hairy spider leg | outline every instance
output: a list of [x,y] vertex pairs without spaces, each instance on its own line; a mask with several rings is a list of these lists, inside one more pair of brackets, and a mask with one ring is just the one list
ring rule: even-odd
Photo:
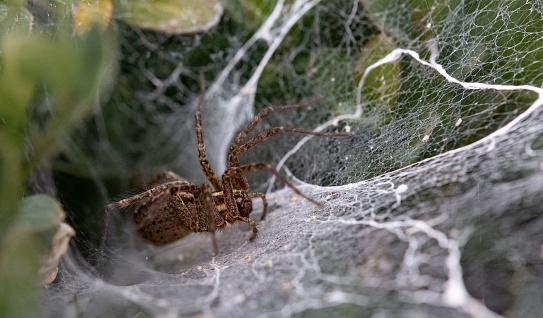
[[201,91],[195,116],[195,123],[197,139],[198,149],[198,154],[199,160],[201,167],[205,174],[207,178],[211,183],[216,191],[222,191],[222,186],[220,182],[208,161],[207,158],[206,150],[203,133],[202,114],[202,110],[204,101],[205,93],[205,88],[204,79],[202,73],[200,73],[200,85]]
[[239,145],[255,127],[259,124],[262,119],[266,117],[273,112],[277,112],[286,110],[290,110],[303,107],[306,107],[313,103],[317,99],[310,99],[312,100],[303,101],[299,103],[290,105],[280,106],[276,106],[268,107],[259,112],[241,132],[240,131],[231,143],[230,152],[239,146]]
[[258,235],[258,230],[256,224],[253,220],[248,217],[244,217],[240,215],[237,205],[235,201],[234,191],[232,187],[231,177],[226,171],[222,176],[223,183],[224,189],[224,197],[225,203],[227,207],[229,217],[240,221],[245,222],[251,225],[253,230],[253,234],[249,240],[253,240]]
[[216,256],[218,253],[218,245],[215,232],[216,231],[215,216],[218,212],[213,200],[211,192],[207,184],[202,184],[202,190],[203,200],[205,204],[206,209],[208,213],[209,230],[211,233],[212,244],[214,253]]
[[[254,221],[247,217],[242,217],[239,213],[237,206],[234,199],[235,198],[232,185],[232,176],[235,176],[254,171],[265,170],[273,174],[282,182],[300,196],[317,205],[322,207],[324,205],[300,191],[289,181],[272,165],[268,163],[253,163],[250,164],[228,168],[222,176],[224,190],[224,199],[231,217],[249,224],[253,227],[253,234],[250,240],[252,240],[258,235],[258,230]],[[267,210],[267,201],[263,193],[254,193],[249,195],[250,198],[259,197],[263,200],[264,210],[262,219],[265,218]]]
[[[247,136],[258,124],[264,118],[273,112],[281,111],[285,110],[289,110],[307,106],[311,104],[315,100],[310,100],[295,104],[283,106],[278,106],[270,107],[266,108],[257,114],[241,132],[239,132],[231,143],[229,153],[229,167],[235,167],[239,166],[239,162],[236,156],[232,156],[232,153]],[[244,175],[236,175],[233,179],[234,188],[239,189],[249,190],[249,186],[247,180]]]
[[162,171],[154,176],[153,178],[149,180],[146,184],[147,189],[150,189],[162,184],[170,182],[180,181],[188,183],[190,182],[188,181],[182,177],[171,171]]
[[[229,151],[229,167],[239,167],[239,161],[238,156],[271,137],[283,132],[305,135],[309,135],[323,137],[347,137],[351,135],[347,133],[324,133],[294,128],[284,127],[283,126],[271,128],[262,132],[245,143],[240,145],[240,144],[256,126],[264,118],[273,112],[294,109],[307,106],[315,101],[311,100],[297,104],[284,106],[269,107],[263,110],[254,117],[252,121],[248,124],[244,130],[239,133],[232,142]],[[238,189],[244,189],[248,190],[248,184],[244,175],[241,174],[234,177],[233,178],[234,187]],[[266,209],[263,213],[263,219],[266,215]]]
[[278,134],[283,132],[303,135],[309,135],[321,137],[348,137],[351,135],[347,133],[329,133],[317,132],[310,130],[306,130],[294,128],[280,126],[271,128],[262,132],[258,135],[233,150],[231,149],[230,156],[237,158],[241,154],[251,149],[258,144]]
[[263,210],[261,220],[264,220],[266,216],[267,212],[268,204],[266,197],[264,193],[256,192],[254,193],[250,193],[249,196],[251,199],[255,198],[259,198],[262,200],[263,206]]
[[104,247],[108,229],[110,215],[143,200],[150,200],[150,202],[153,202],[153,198],[160,197],[157,195],[165,191],[176,188],[182,191],[199,191],[198,187],[185,181],[174,181],[163,184],[157,186],[151,189],[134,196],[112,203],[107,205],[106,208],[103,220],[103,228],[102,232],[100,246],[102,250]]
[[[295,133],[296,134],[309,135],[327,137],[347,137],[351,135],[344,133],[323,133],[293,128],[285,127],[275,127],[264,131],[243,144],[234,149],[230,148],[229,161],[229,167],[239,167],[239,163],[238,156],[243,153],[249,150],[258,144],[273,136],[283,132]],[[235,187],[237,188],[245,185],[245,189],[248,188],[246,179],[243,174],[238,174],[234,179]],[[254,193],[252,197],[261,197],[264,206],[261,220],[265,219],[267,212],[267,202],[264,194],[258,193]],[[280,175],[279,179],[284,180],[284,176]],[[292,187],[290,188],[294,189],[296,188]]]
[[[223,183],[225,183],[225,197],[233,196],[234,195],[226,192],[227,191],[226,187],[229,186],[231,190],[231,182],[225,182],[225,176],[229,178],[231,175],[242,174],[255,171],[262,170],[266,170],[274,175],[282,182],[288,187],[292,189],[295,193],[309,201],[317,205],[322,207],[323,205],[319,202],[312,198],[306,195],[294,186],[291,182],[287,180],[285,176],[280,173],[274,166],[268,163],[261,162],[259,163],[253,163],[240,166],[236,167],[231,167],[227,169],[223,175]],[[237,211],[237,208],[233,202],[234,211]]]

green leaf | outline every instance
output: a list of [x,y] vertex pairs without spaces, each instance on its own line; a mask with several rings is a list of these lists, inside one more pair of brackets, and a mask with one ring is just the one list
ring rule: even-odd
[[4,39],[2,47],[2,61],[3,71],[0,75],[0,104],[8,106],[0,108],[0,117],[5,125],[14,134],[23,136],[26,132],[28,121],[27,117],[29,104],[37,92],[37,88],[45,88],[50,103],[37,103],[47,105],[42,109],[38,106],[33,112],[50,113],[41,131],[31,134],[34,153],[29,160],[27,171],[45,157],[53,154],[59,149],[59,138],[76,123],[80,121],[88,115],[93,104],[98,101],[98,93],[104,96],[111,87],[110,83],[116,68],[111,34],[101,32],[95,26],[80,39],[60,35],[54,40],[44,36],[36,35],[22,38],[13,36]]
[[[40,266],[43,273],[44,265],[52,266],[58,263],[52,262],[47,258],[55,257],[56,262],[66,248],[67,241],[64,241],[62,249],[51,245],[53,237],[61,227],[61,222],[65,216],[64,212],[58,201],[47,195],[38,194],[27,197],[20,201],[18,217],[15,223],[1,241],[0,252],[0,299],[0,317],[31,317],[36,315],[39,301]],[[65,235],[68,239],[75,234],[68,225],[69,230]],[[51,255],[53,247],[59,255]],[[45,264],[41,262],[50,262]]]
[[114,4],[115,11],[117,11],[121,19],[130,24],[136,25],[141,28],[162,32],[176,34],[184,34],[204,31],[209,29],[218,23],[223,12],[222,4],[217,0],[209,0],[205,1],[195,0],[139,0],[125,1],[117,0]]
[[15,217],[17,210],[17,203],[22,194],[22,185],[23,181],[20,174],[22,153],[22,139],[17,136],[13,136],[2,130],[0,125],[0,214],[0,239],[2,239],[3,234],[7,232],[7,228],[12,222]]
[[64,212],[58,201],[48,195],[38,194],[26,197],[22,199],[19,205],[19,222],[21,222],[31,230],[35,232],[41,232],[53,230],[56,230],[60,223],[65,217]]
[[225,0],[224,3],[225,8],[228,13],[236,22],[246,26],[248,29],[256,29],[264,22],[271,12],[276,2],[275,0]]
[[0,316],[5,318],[12,317],[33,317],[37,316],[39,305],[39,282],[38,273],[40,265],[38,254],[36,250],[34,237],[31,230],[26,226],[22,224],[18,224],[12,227],[5,237],[0,248]]
[[49,252],[52,238],[57,231],[61,222],[65,217],[64,211],[58,202],[53,198],[49,196],[41,194],[37,194],[26,197],[22,199],[19,205],[19,212],[17,222],[21,224],[33,234],[36,239],[35,245],[38,250],[39,255],[45,255]]

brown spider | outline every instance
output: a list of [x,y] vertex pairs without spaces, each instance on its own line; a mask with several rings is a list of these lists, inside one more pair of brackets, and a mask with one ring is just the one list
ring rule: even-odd
[[264,131],[243,144],[242,142],[261,120],[273,112],[292,109],[307,106],[307,102],[294,105],[266,108],[254,117],[244,130],[237,135],[230,145],[228,167],[219,179],[207,160],[203,134],[201,113],[204,97],[204,87],[201,83],[201,93],[195,116],[195,125],[197,138],[199,162],[203,171],[212,187],[207,183],[194,185],[172,172],[164,172],[156,176],[149,184],[150,189],[134,196],[107,205],[104,217],[104,226],[100,245],[104,246],[110,213],[135,205],[134,220],[137,231],[142,238],[156,245],[168,244],[184,237],[193,232],[211,232],[214,252],[218,251],[214,230],[225,227],[226,223],[245,222],[252,226],[251,241],[258,235],[257,225],[249,216],[252,211],[252,198],[261,198],[263,205],[262,221],[266,217],[268,205],[265,193],[249,193],[249,186],[244,174],[252,171],[265,170],[273,174],[296,193],[317,205],[322,206],[319,202],[304,194],[291,183],[270,163],[255,163],[239,165],[238,156],[271,137],[280,133],[285,132],[305,135],[343,137],[350,136],[344,133],[323,133],[287,127],[275,127]]

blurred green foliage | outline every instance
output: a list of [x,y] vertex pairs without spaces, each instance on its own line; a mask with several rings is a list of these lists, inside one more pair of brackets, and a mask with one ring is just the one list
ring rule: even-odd
[[[40,263],[50,247],[50,242],[63,217],[62,207],[55,199],[45,195],[33,195],[25,197],[25,183],[39,163],[52,157],[61,151],[63,138],[90,113],[92,106],[99,102],[98,93],[104,94],[115,73],[114,39],[111,33],[94,28],[81,37],[74,37],[71,20],[55,24],[54,32],[50,33],[47,26],[42,27],[38,24],[32,24],[32,16],[28,14],[25,1],[12,1],[0,3],[0,138],[0,287],[0,317],[31,317],[37,314],[39,301],[40,281],[38,274]],[[55,2],[51,7],[50,14],[64,17],[70,11],[69,4],[61,5]]]
[[120,18],[126,22],[137,26],[146,29],[175,34],[183,34],[204,31],[216,25],[220,19],[223,9],[220,0],[209,0],[205,1],[195,0],[156,0],[134,1],[120,1],[116,0],[113,5]]

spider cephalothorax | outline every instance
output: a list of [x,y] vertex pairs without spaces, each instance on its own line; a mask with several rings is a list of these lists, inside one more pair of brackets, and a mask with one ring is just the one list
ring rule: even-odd
[[215,253],[218,250],[214,232],[229,223],[240,221],[251,225],[253,232],[251,239],[255,238],[258,232],[256,224],[249,216],[252,211],[252,199],[261,198],[263,205],[262,221],[266,216],[268,205],[265,194],[257,192],[251,194],[245,174],[252,171],[265,170],[273,174],[297,194],[318,205],[317,201],[304,194],[292,184],[269,163],[253,163],[240,165],[237,157],[270,137],[283,132],[317,136],[344,137],[350,135],[343,133],[323,133],[287,127],[275,127],[264,131],[244,143],[245,139],[261,120],[272,112],[293,109],[306,106],[307,102],[293,105],[266,108],[254,117],[250,123],[232,141],[228,156],[229,160],[227,168],[220,178],[215,173],[208,162],[203,136],[201,112],[204,100],[203,85],[195,117],[195,123],[198,147],[198,154],[200,165],[209,183],[194,185],[172,172],[163,172],[156,176],[148,185],[150,189],[134,196],[109,204],[106,208],[102,238],[102,247],[105,242],[109,217],[112,212],[131,206],[135,206],[134,221],[137,232],[146,240],[156,245],[164,245],[175,241],[193,232],[211,232]]

